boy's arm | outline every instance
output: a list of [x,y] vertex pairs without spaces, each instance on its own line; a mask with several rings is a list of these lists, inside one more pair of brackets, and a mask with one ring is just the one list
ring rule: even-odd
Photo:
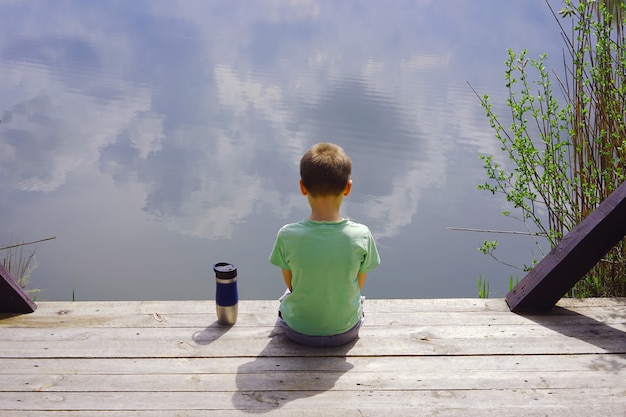
[[284,281],[289,291],[292,291],[292,274],[291,270],[281,269]]
[[357,274],[358,280],[358,285],[361,290],[365,282],[367,273],[361,272]]

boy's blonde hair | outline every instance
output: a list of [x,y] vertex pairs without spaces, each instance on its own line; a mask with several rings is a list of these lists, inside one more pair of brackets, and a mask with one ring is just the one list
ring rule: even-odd
[[302,157],[300,163],[300,174],[303,185],[311,196],[339,195],[344,191],[350,179],[352,165],[350,159],[341,147],[332,143],[323,142],[313,145]]

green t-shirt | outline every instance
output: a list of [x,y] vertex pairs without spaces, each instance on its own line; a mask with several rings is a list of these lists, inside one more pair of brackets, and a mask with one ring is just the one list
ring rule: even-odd
[[306,220],[283,226],[279,231],[269,260],[272,264],[292,272],[292,293],[283,299],[280,309],[283,318],[292,330],[308,335],[323,336],[339,334],[351,329],[361,318],[361,301],[357,273],[362,272],[369,272],[381,262],[373,237],[367,226],[345,219],[338,222],[321,222]]

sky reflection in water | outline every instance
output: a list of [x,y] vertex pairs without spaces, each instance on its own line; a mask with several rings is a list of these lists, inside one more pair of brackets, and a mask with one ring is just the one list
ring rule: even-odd
[[483,239],[500,239],[502,255],[518,265],[538,256],[526,239],[448,231],[445,226],[520,229],[502,216],[503,202],[475,189],[484,179],[478,153],[497,153],[499,146],[468,83],[504,104],[503,64],[507,48],[527,48],[533,57],[547,51],[557,65],[562,49],[556,25],[544,1],[502,2],[497,0],[429,2],[297,1],[165,1],[119,2],[94,1],[0,2],[0,192],[0,243],[54,236],[58,239],[37,246],[38,267],[32,275],[32,287],[44,289],[37,299],[69,299],[74,288],[78,300],[177,299],[214,298],[211,264],[224,260],[238,265],[241,298],[276,298],[282,291],[280,272],[266,261],[278,227],[308,215],[306,200],[298,194],[298,158],[313,143],[326,140],[341,144],[353,159],[354,191],[346,201],[343,214],[369,225],[377,239],[383,264],[369,275],[364,294],[374,298],[475,297],[477,276],[484,273],[491,282],[492,296],[505,296],[509,275],[524,275],[496,263],[476,250]]

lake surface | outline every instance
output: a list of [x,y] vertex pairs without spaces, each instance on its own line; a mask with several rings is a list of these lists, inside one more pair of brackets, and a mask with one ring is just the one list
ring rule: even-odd
[[477,278],[484,274],[490,282],[491,297],[503,297],[508,290],[509,277],[525,275],[482,254],[477,249],[485,239],[501,241],[500,256],[519,266],[540,255],[527,237],[451,231],[447,227],[520,230],[520,225],[500,214],[509,207],[499,198],[475,188],[485,180],[479,153],[499,153],[499,145],[468,82],[480,93],[490,94],[498,113],[505,115],[504,62],[507,48],[528,49],[531,58],[548,52],[548,65],[560,65],[563,45],[554,19],[543,0],[507,1],[313,1],[56,1],[0,1],[0,244],[53,237],[57,239],[36,245],[37,268],[32,272],[30,287],[41,289],[37,300],[76,300],[202,299],[215,297],[212,264],[224,260],[238,266],[240,297],[248,299],[272,299],[284,291],[280,271],[267,261],[278,227],[309,216],[306,199],[298,193],[298,165],[301,154],[315,142],[330,141],[340,144],[353,159],[353,192],[345,201],[343,214],[370,227],[378,243],[382,264],[369,274],[363,294],[372,298],[477,297]]

